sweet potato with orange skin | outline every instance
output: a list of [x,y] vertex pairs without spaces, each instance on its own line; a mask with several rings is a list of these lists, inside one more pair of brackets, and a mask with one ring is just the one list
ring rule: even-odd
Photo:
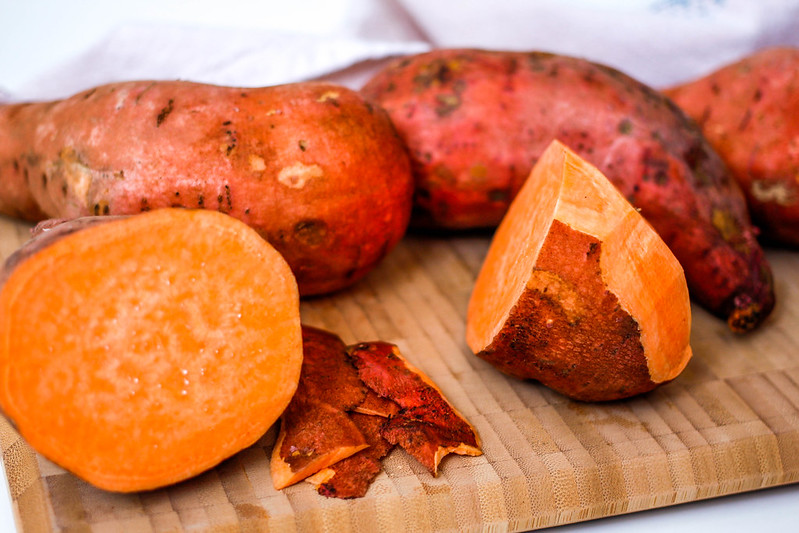
[[360,92],[386,108],[409,150],[416,180],[414,225],[453,229],[496,226],[547,145],[556,137],[602,171],[656,229],[682,263],[694,299],[727,322],[734,331],[755,329],[773,310],[774,300],[772,275],[749,218],[743,194],[729,172],[698,129],[667,97],[618,71],[577,58],[540,53],[445,49],[399,59],[375,75]]
[[98,215],[131,214],[156,208],[176,206],[211,209],[229,214],[253,227],[280,251],[292,267],[302,295],[326,293],[352,284],[376,265],[404,234],[410,214],[413,184],[406,152],[385,112],[362,98],[357,92],[329,83],[300,83],[264,88],[228,88],[188,82],[141,81],[104,85],[60,101],[0,106],[0,213],[33,220]]
[[181,481],[204,471],[258,440],[284,411],[297,387],[302,359],[298,289],[290,269],[278,252],[249,227],[228,215],[204,210],[165,209],[95,224],[76,219],[42,234],[9,258],[0,295],[0,406],[27,442],[39,453],[97,487],[111,491],[126,492],[154,489]]
[[794,247],[799,246],[799,48],[767,48],[725,66],[701,78],[663,91],[678,105],[698,122],[706,137],[730,168],[745,193],[753,221],[761,229],[761,239]]
[[681,266],[661,238],[600,172],[556,140],[542,155],[496,232],[476,282],[467,311],[466,340],[473,352],[505,373],[521,378],[534,379],[572,398],[585,401],[617,400],[646,392],[677,377],[691,358],[690,336],[691,312],[688,290]]

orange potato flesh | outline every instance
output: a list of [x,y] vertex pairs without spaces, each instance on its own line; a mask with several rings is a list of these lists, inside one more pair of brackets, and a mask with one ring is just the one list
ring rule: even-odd
[[302,357],[298,288],[284,259],[251,228],[227,215],[203,210],[164,209],[90,227],[61,239],[17,264],[0,293],[0,405],[32,447],[59,465],[102,489],[124,492],[152,489],[194,476],[257,441],[278,418],[291,399],[299,379]]
[[[568,280],[560,273],[581,268],[570,257],[574,250],[557,247],[556,242],[576,242],[574,238],[558,241],[559,234],[580,235],[589,241],[588,250],[599,249],[599,283],[618,300],[618,305],[637,325],[648,377],[625,392],[612,392],[621,395],[642,391],[674,378],[682,371],[690,358],[690,302],[682,268],[658,235],[602,174],[556,140],[547,149],[497,230],[472,294],[467,315],[467,343],[476,354],[484,353],[509,327],[509,317],[520,309],[520,300],[531,293],[559,295],[560,315],[568,316],[572,327],[581,322],[583,312],[592,312],[579,291],[571,291]],[[617,372],[611,359],[601,362],[602,353],[593,355],[597,371]],[[528,326],[544,339],[552,320]],[[505,364],[515,375],[542,380],[528,370],[514,371],[511,362]],[[557,385],[564,394],[573,395],[567,378]],[[585,392],[592,399],[610,399],[601,396],[612,393],[601,391],[596,398]],[[592,331],[582,332],[591,343]],[[581,350],[588,347],[570,345],[571,349]],[[596,331],[616,327],[610,323]],[[600,326],[603,317],[592,317]],[[560,353],[567,362],[571,355]],[[557,268],[541,268],[546,263]],[[564,376],[572,369],[561,369]],[[507,360],[512,361],[512,355],[505,354]],[[630,381],[641,380],[631,375]]]

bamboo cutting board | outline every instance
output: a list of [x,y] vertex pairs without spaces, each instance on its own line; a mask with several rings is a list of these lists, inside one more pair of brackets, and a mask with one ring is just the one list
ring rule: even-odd
[[[535,383],[505,377],[469,352],[464,340],[465,314],[471,287],[490,242],[484,235],[445,239],[408,236],[374,273],[348,291],[302,303],[303,322],[336,332],[348,343],[380,339],[398,344],[408,359],[430,376],[480,433],[485,455],[478,457],[447,456],[436,479],[398,448],[385,460],[385,468],[364,498],[346,501],[320,497],[309,483],[301,483],[279,492],[270,483],[268,459],[276,434],[274,427],[259,442],[199,477],[162,490],[123,496],[97,490],[39,456],[0,417],[0,441],[18,529],[26,533],[50,531],[212,531],[353,531],[362,532],[486,530],[513,531],[539,528],[681,503],[799,481],[799,253],[769,250],[777,282],[778,307],[770,321],[759,331],[741,338],[730,333],[725,324],[694,306],[692,338],[694,357],[680,378],[648,394],[630,400],[601,404],[575,403]],[[29,226],[0,217],[0,256],[7,256],[27,239]]]

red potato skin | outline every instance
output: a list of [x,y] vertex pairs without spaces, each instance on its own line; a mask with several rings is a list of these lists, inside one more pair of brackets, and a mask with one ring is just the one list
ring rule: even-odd
[[416,182],[415,209],[412,226],[455,229],[496,226],[546,146],[556,137],[605,174],[662,236],[684,268],[692,297],[713,313],[726,320],[733,330],[742,332],[756,328],[774,309],[773,275],[752,226],[742,192],[719,157],[690,119],[662,94],[616,70],[578,58],[535,52],[507,52],[464,49],[445,49],[399,59],[370,79],[360,92],[386,108],[409,150]]
[[761,239],[794,248],[799,247],[799,48],[768,48],[725,66],[700,79],[663,91],[690,116],[698,122],[708,140],[728,165],[745,194],[753,221],[761,230]]
[[403,236],[410,216],[413,183],[405,148],[384,111],[363,99],[357,92],[330,83],[301,83],[262,88],[230,88],[187,82],[140,81],[105,85],[59,101],[0,106],[0,213],[29,220],[78,217],[89,215],[126,215],[163,207],[206,208],[227,213],[249,224],[280,251],[292,268],[303,296],[332,292],[352,284],[372,269]]

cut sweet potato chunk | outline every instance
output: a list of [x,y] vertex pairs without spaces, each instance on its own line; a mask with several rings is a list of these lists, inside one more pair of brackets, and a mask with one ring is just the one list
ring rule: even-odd
[[206,210],[164,209],[115,220],[69,232],[45,246],[18,252],[0,293],[0,406],[29,444],[41,454],[99,488],[123,492],[153,489],[186,479],[213,466],[259,439],[286,408],[298,384],[302,359],[298,285],[284,259],[250,227],[227,215]]
[[440,460],[450,453],[475,456],[481,454],[479,437],[475,429],[446,399],[438,387],[423,373],[404,358],[396,345],[380,341],[359,344],[349,347],[349,354],[365,384],[381,397],[388,398],[397,403],[401,408],[398,414],[387,421],[380,434],[393,444],[398,444],[427,468],[433,475],[437,475]]
[[368,443],[369,447],[318,472],[305,480],[316,486],[319,493],[325,496],[346,499],[364,497],[368,489],[381,470],[381,459],[389,453],[394,445],[381,436],[381,429],[385,421],[381,416],[350,413],[350,418],[360,430]]
[[690,338],[691,311],[686,282],[681,266],[660,237],[619,192],[599,171],[556,140],[544,153],[497,230],[473,290],[467,313],[467,341],[473,352],[512,376],[534,379],[570,397],[588,401],[612,400],[646,392],[677,377],[691,358]]

